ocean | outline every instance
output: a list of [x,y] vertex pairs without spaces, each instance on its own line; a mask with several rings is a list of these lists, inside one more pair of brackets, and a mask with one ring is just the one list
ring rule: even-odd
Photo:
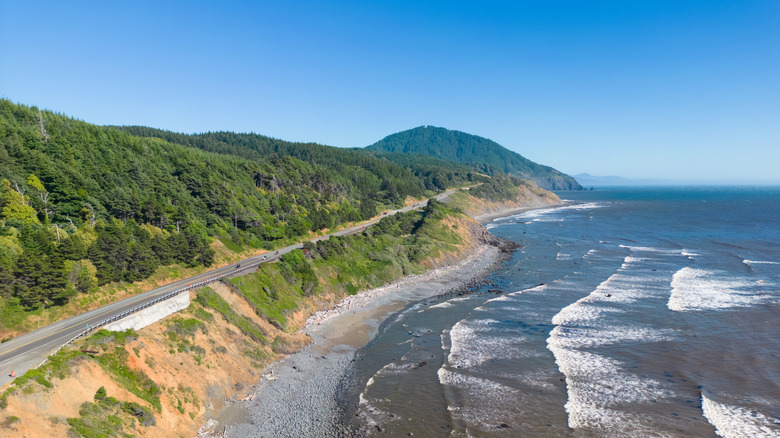
[[358,352],[354,364],[356,388],[349,422],[369,436],[478,437],[622,437],[626,436],[703,437],[780,437],[780,187],[666,187],[662,188],[621,188],[561,193],[568,205],[498,219],[485,226],[494,234],[522,245],[493,275],[492,283],[469,293],[419,302],[386,321],[373,341]]

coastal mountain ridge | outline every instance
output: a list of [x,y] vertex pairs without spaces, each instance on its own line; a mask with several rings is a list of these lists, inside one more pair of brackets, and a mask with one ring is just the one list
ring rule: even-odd
[[488,139],[459,131],[433,126],[421,126],[412,129],[392,134],[365,148],[369,150],[434,156],[441,159],[470,165],[479,171],[489,175],[501,172],[536,182],[539,187],[550,190],[581,190],[582,186],[573,178],[551,167],[536,163]]

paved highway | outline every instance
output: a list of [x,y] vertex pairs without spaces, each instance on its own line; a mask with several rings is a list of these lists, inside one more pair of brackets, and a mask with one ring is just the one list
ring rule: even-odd
[[[15,371],[17,378],[28,370],[37,366],[59,348],[86,331],[95,329],[110,320],[116,320],[141,307],[150,305],[173,295],[180,291],[196,287],[255,267],[264,262],[278,259],[282,255],[294,250],[302,248],[304,244],[300,243],[271,252],[253,257],[151,290],[146,292],[55,323],[0,344],[0,389],[14,379],[10,376],[11,370]],[[390,211],[374,219],[353,227],[312,239],[312,243],[328,238],[332,235],[342,236],[356,233],[376,223],[383,217],[422,208],[427,202],[425,200],[401,209]],[[444,200],[458,189],[451,189],[436,196],[436,200]]]

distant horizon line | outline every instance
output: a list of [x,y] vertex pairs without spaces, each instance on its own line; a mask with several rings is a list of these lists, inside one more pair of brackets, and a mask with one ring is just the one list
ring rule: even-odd
[[780,179],[776,180],[758,179],[727,179],[705,178],[679,179],[656,177],[641,177],[637,178],[612,175],[608,176],[600,176],[587,173],[579,173],[575,174],[569,174],[584,187],[618,187],[641,186],[780,186]]

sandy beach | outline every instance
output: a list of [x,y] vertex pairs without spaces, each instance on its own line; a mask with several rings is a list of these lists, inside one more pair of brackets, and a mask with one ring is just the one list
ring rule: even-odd
[[372,340],[385,320],[412,303],[439,295],[462,291],[488,276],[501,261],[501,250],[493,246],[482,245],[464,260],[454,265],[432,270],[420,275],[406,277],[394,283],[345,298],[332,309],[321,311],[310,317],[303,330],[312,337],[313,343],[302,350],[272,364],[263,372],[263,376],[246,400],[230,404],[216,420],[212,420],[201,428],[200,436],[220,436],[223,432],[229,437],[268,437],[287,436],[310,437],[331,437],[350,436],[340,423],[342,412],[337,398],[355,352]]

